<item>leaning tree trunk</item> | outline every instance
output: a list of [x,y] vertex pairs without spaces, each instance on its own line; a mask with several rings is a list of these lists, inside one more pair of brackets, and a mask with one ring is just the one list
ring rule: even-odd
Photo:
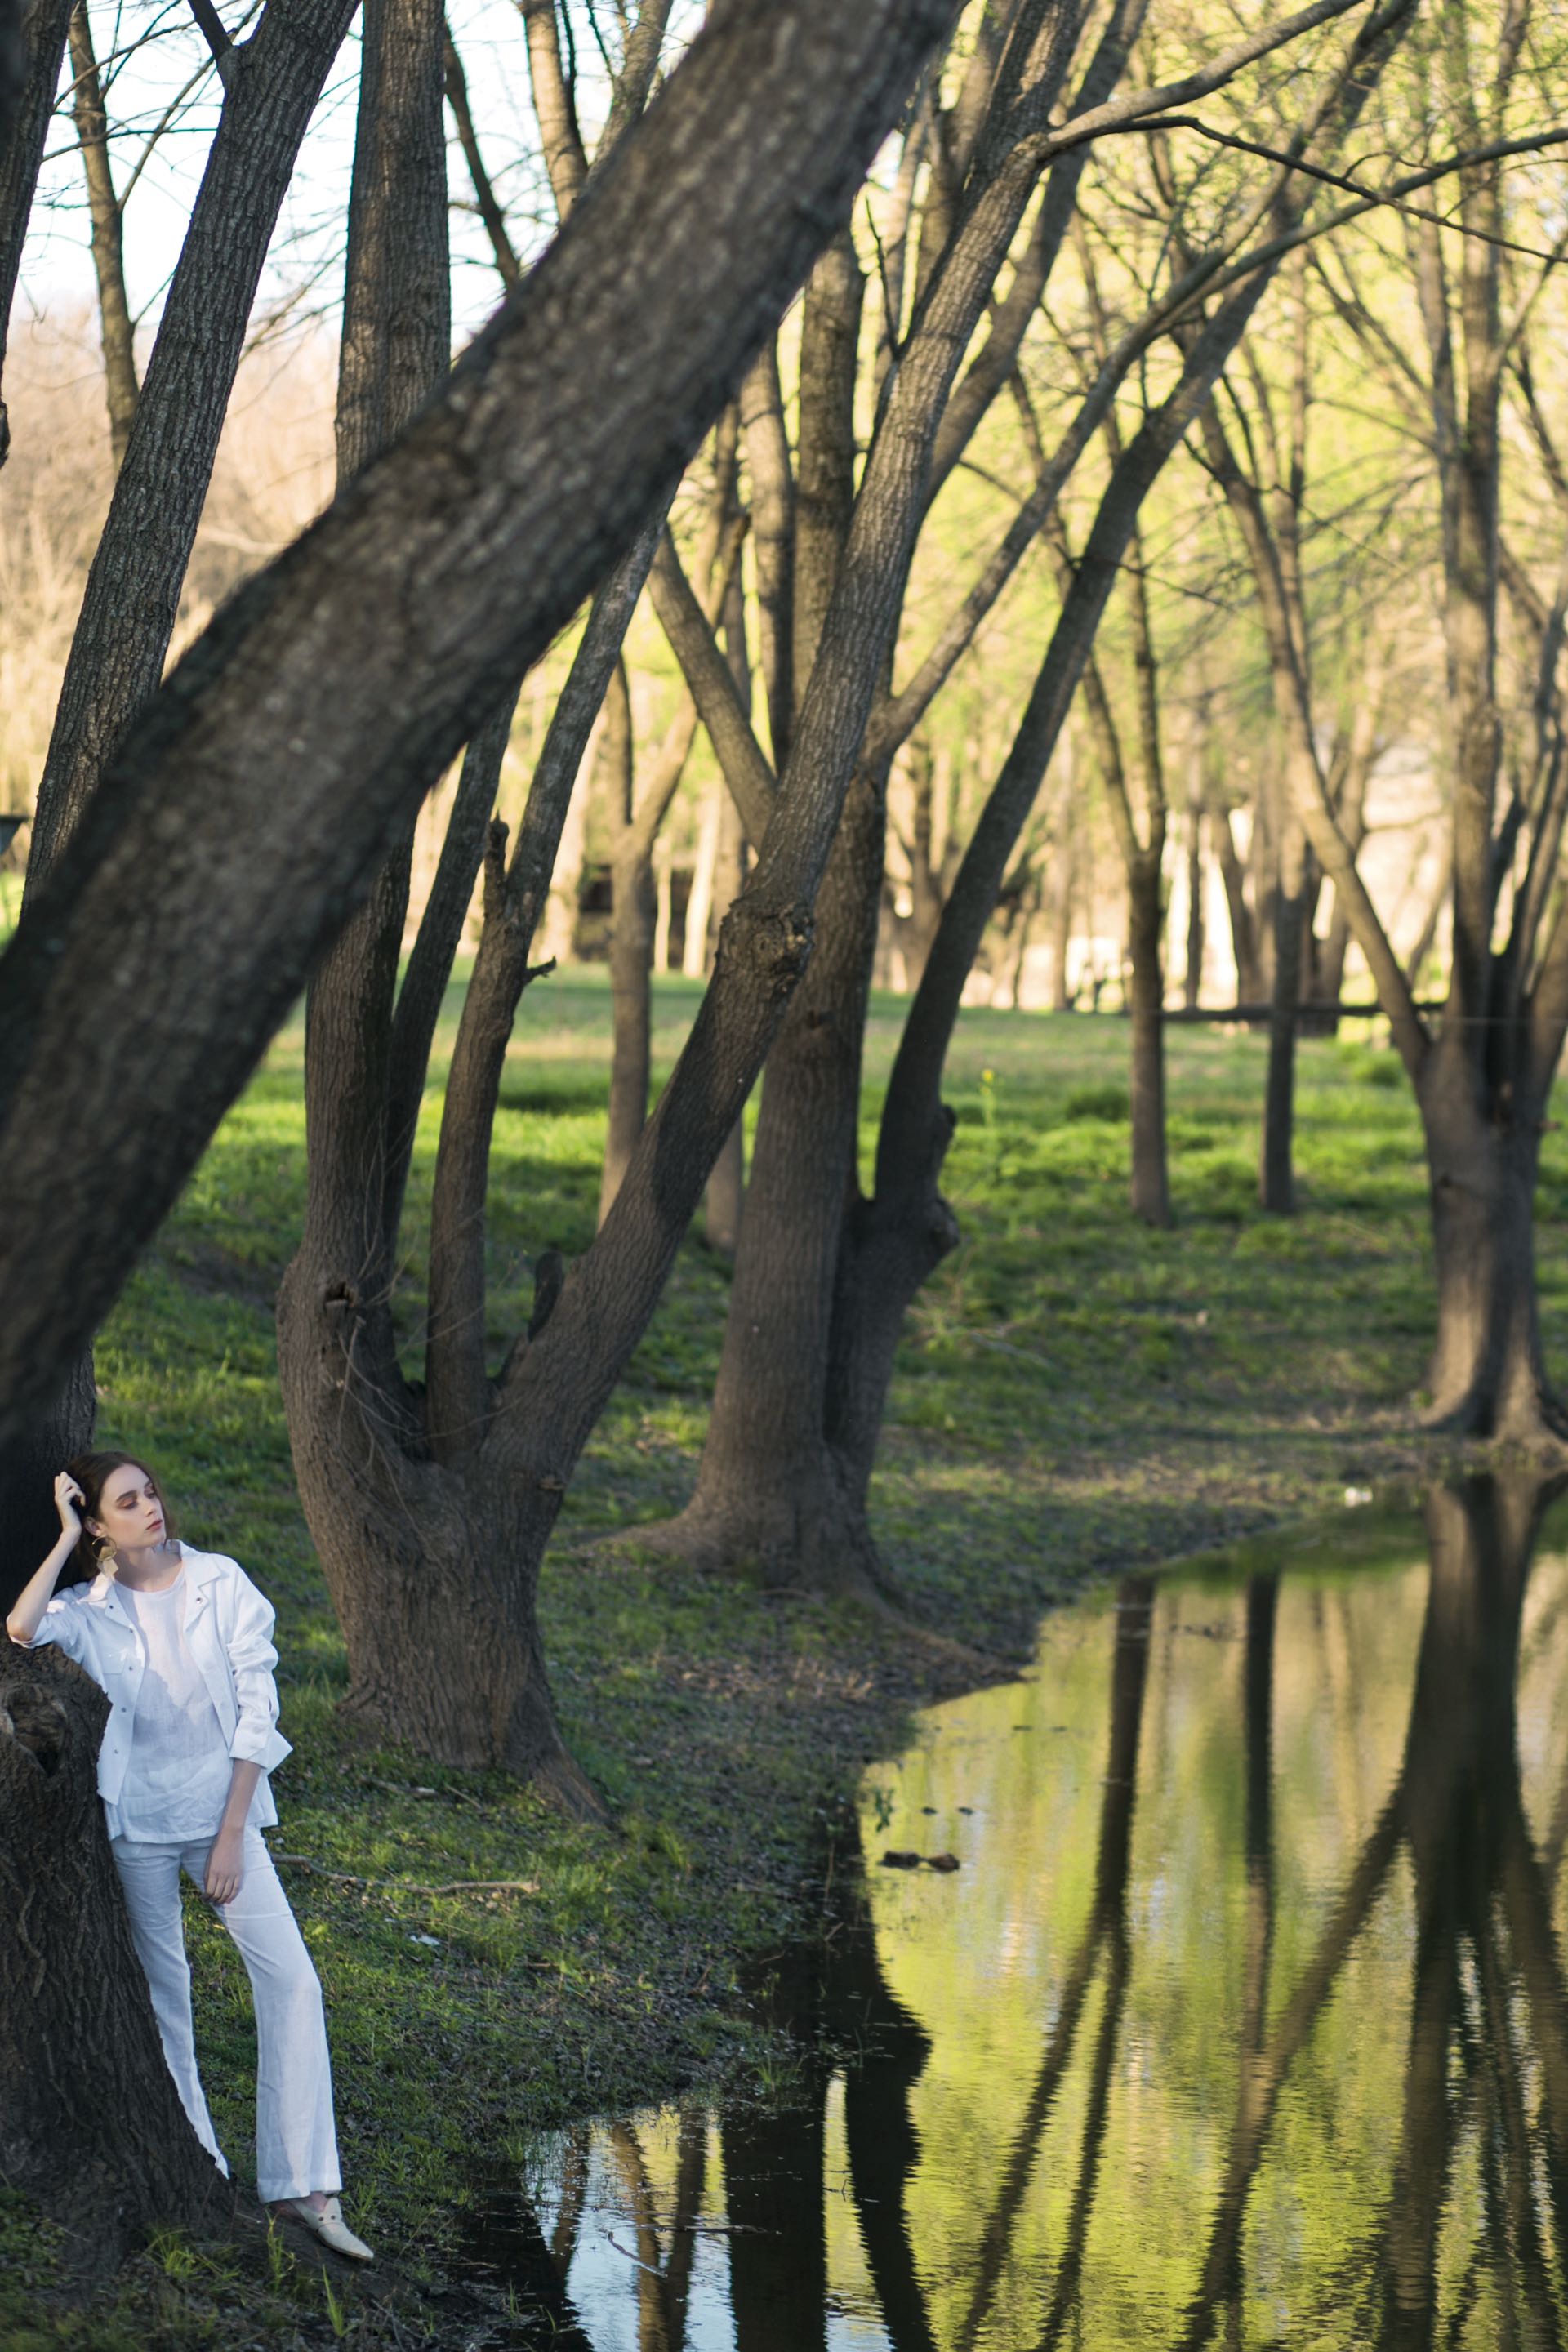
[[612,861],[613,911],[609,950],[609,971],[612,1005],[612,1050],[606,1146],[602,1175],[598,1215],[600,1224],[608,1213],[647,1118],[651,1067],[651,982],[656,908],[653,861],[636,842]]
[[[709,1250],[726,1261],[733,1261],[738,1247],[743,1211],[745,1188],[744,1119],[736,1121],[710,1177],[705,1197],[704,1238]],[[720,916],[738,898],[746,880],[745,840],[739,814],[731,796],[726,792],[721,812],[715,877],[716,910]]]
[[1129,876],[1129,925],[1131,975],[1131,1204],[1136,1216],[1162,1230],[1172,1223],[1167,1160],[1165,1112],[1162,877],[1158,856],[1143,856]]
[[[704,1238],[710,1252],[731,1263],[738,1248],[744,1196],[745,1172],[743,1119],[737,1119],[709,1178],[704,1207]],[[716,849],[710,878],[710,919],[720,919],[742,893],[747,873],[747,844],[739,809],[731,793],[721,788]],[[748,712],[752,703],[752,672],[742,574],[738,562],[732,568],[726,590],[724,614],[727,658]],[[707,971],[707,940],[702,940],[700,971]]]
[[1540,1107],[1525,1086],[1500,1087],[1479,1102],[1473,1064],[1451,1028],[1434,1049],[1418,1088],[1426,1146],[1437,1297],[1437,1332],[1427,1380],[1430,1422],[1463,1433],[1533,1443],[1551,1437],[1560,1424],[1545,1375],[1538,1317],[1533,1241],[1533,1210],[1541,1129]]
[[233,2209],[233,2194],[191,2129],[163,2054],[109,1848],[96,1780],[96,1756],[110,1705],[95,1683],[55,1649],[27,1653],[0,1640],[0,2179],[72,2231],[72,2263],[86,2271],[111,2269],[138,2236],[156,2223],[217,2227]]
[[[5,53],[0,58],[0,368],[4,363],[13,302],[41,161],[52,121],[73,0],[38,0],[38,5],[16,10],[6,33],[0,36]],[[0,467],[8,454],[9,430],[4,399],[0,399]]]
[[63,1391],[54,1404],[29,1423],[14,1441],[0,1447],[0,1604],[7,1610],[54,1543],[59,1529],[52,1496],[54,1477],[68,1460],[91,1444],[96,1406],[92,1358],[87,1354],[74,1362]]

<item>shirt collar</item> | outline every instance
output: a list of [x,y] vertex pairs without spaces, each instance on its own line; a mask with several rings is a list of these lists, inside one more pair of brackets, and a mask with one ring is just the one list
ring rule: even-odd
[[[194,1589],[207,1584],[221,1573],[222,1557],[197,1550],[187,1544],[181,1543],[180,1549],[187,1586]],[[100,1608],[107,1606],[116,1592],[117,1580],[101,1570],[94,1578],[86,1596],[89,1604]]]

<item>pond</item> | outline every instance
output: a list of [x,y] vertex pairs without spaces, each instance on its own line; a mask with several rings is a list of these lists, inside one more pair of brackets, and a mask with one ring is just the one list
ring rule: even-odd
[[1130,2346],[1312,2352],[1434,2345],[1470,2352],[1568,2342],[1568,2033],[1562,1859],[1568,1834],[1568,1523],[1543,1522],[1542,1486],[1479,1480],[1432,1491],[1415,1518],[1355,1514],[1316,1536],[1133,1577],[1047,1621],[1031,1677],[931,1710],[906,1756],[868,1774],[859,1806],[865,1873],[851,1872],[816,1949],[783,1963],[772,1997],[797,2055],[768,2091],[721,2110],[656,2111],[559,2137],[471,2221],[467,2253],[537,2315],[525,2335],[584,2352],[1116,2352]]

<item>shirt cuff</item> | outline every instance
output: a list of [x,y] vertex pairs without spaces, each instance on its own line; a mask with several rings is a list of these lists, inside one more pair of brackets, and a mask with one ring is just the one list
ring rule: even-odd
[[264,1723],[247,1722],[241,1719],[228,1746],[231,1759],[256,1762],[268,1773],[276,1769],[292,1753],[291,1746],[274,1727]]

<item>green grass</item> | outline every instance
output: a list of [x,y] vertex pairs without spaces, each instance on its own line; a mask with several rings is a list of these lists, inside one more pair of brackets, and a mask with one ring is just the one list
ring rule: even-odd
[[[99,1349],[102,1437],[153,1458],[194,1539],[237,1553],[279,1602],[284,1720],[297,1754],[279,1778],[279,1847],[321,1867],[282,1864],[329,1995],[346,2172],[356,2221],[407,2265],[440,2271],[457,2203],[497,2154],[576,2114],[627,2106],[767,2059],[740,1990],[746,1967],[800,1916],[820,1822],[868,1759],[893,1748],[931,1684],[929,1654],[849,1612],[775,1599],[587,1540],[668,1513],[689,1490],[721,1333],[727,1275],[691,1240],[569,1496],[542,1584],[546,1642],[567,1734],[617,1811],[614,1833],[570,1828],[500,1777],[460,1775],[351,1744],[333,1712],[346,1678],[342,1645],[294,1494],[274,1368],[271,1298],[298,1233],[304,1192],[300,1028],[283,1033],[117,1308]],[[966,1013],[947,1087],[959,1118],[947,1174],[965,1239],[915,1307],[900,1361],[873,1507],[881,1540],[919,1614],[974,1643],[1016,1654],[1038,1611],[1108,1568],[1196,1550],[1340,1501],[1345,1486],[1413,1475],[1432,1460],[1411,1429],[1432,1314],[1423,1166],[1415,1110],[1389,1052],[1365,1038],[1305,1041],[1300,1058],[1300,1214],[1270,1221],[1254,1204],[1262,1040],[1178,1028],[1170,1040],[1174,1231],[1151,1234],[1128,1214],[1127,1024],[1116,1019]],[[510,1054],[496,1134],[489,1235],[491,1337],[498,1353],[528,1312],[533,1256],[590,1243],[603,1139],[609,1000],[602,973],[574,971],[530,992]],[[204,2070],[221,2137],[245,2171],[254,2058],[242,1971],[218,1927],[191,1906]],[[40,2290],[0,2305],[0,2347],[102,2340],[150,2310],[146,2256],[100,2309],[101,2340]],[[1542,1305],[1549,1353],[1568,1346],[1567,1147],[1548,1135],[1541,1191]],[[438,1063],[415,1171],[397,1313],[411,1338],[418,1328]],[[873,1005],[864,1146],[868,1151],[902,1008]],[[672,980],[657,995],[656,1076],[671,1066],[698,992]],[[530,1881],[527,1894],[426,1895],[416,1887],[491,1877]],[[284,2342],[255,2291],[254,2341]]]

